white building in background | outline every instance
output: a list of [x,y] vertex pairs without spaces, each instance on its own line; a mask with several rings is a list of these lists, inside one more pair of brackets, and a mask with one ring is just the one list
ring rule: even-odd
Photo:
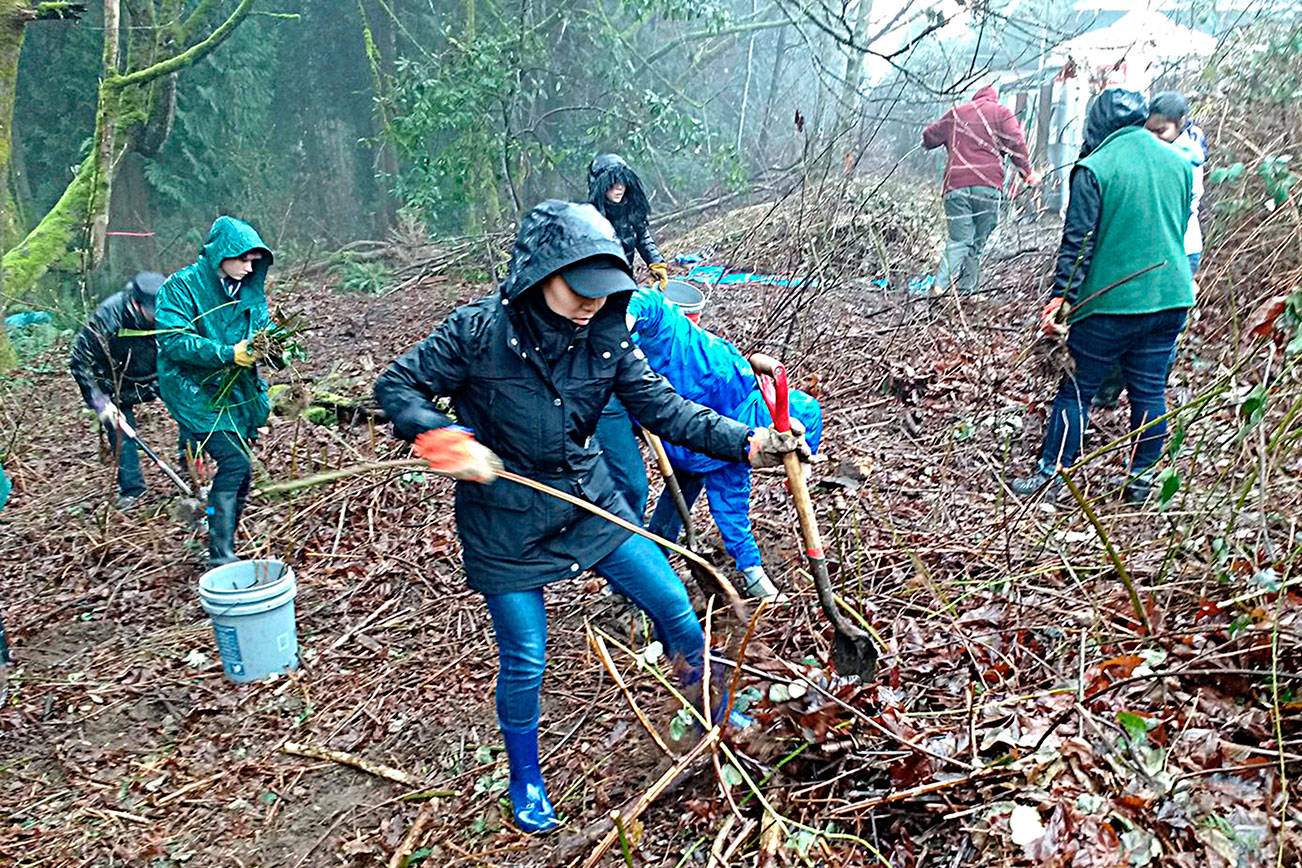
[[1105,88],[1121,87],[1149,94],[1169,81],[1197,72],[1218,47],[1216,38],[1208,34],[1179,24],[1161,12],[1146,7],[1110,8],[1088,7],[1078,11],[1095,14],[1096,26],[1048,50],[1036,72],[1020,75],[1010,70],[1000,87],[1000,99],[1022,118],[1035,160],[1046,164],[1043,204],[1046,209],[1065,211],[1067,176],[1083,142],[1084,121],[1090,98]]

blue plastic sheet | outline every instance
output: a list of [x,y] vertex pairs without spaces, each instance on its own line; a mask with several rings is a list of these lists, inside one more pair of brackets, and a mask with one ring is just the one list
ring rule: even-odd
[[817,281],[785,278],[771,274],[761,274],[739,271],[728,271],[725,265],[698,265],[691,269],[685,279],[689,281],[710,285],[727,285],[752,283],[762,285],[789,287],[806,287],[811,288],[817,285]]
[[48,324],[53,322],[52,314],[45,311],[27,311],[6,316],[4,322],[6,329],[19,329],[38,324]]

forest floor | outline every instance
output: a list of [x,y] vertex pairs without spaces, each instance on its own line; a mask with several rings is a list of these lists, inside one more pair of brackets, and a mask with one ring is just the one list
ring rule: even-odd
[[[908,295],[893,270],[847,265],[806,291],[730,284],[713,288],[704,323],[742,346],[780,354],[825,407],[826,429],[813,487],[833,572],[845,602],[885,643],[878,675],[870,684],[836,678],[827,661],[830,637],[802,563],[793,510],[779,475],[758,474],[752,512],[770,571],[793,600],[760,613],[740,677],[757,724],[711,752],[632,824],[601,865],[1242,866],[1297,864],[1302,825],[1290,782],[1302,772],[1297,559],[1298,452],[1273,448],[1296,427],[1285,396],[1248,406],[1263,363],[1285,381],[1289,362],[1236,348],[1214,293],[1207,291],[1172,380],[1178,403],[1179,489],[1164,506],[1127,507],[1110,495],[1126,444],[1104,450],[1076,475],[1090,508],[1015,500],[1001,480],[1030,466],[1053,383],[1026,358],[1056,229],[1009,222],[992,251],[982,294],[964,298]],[[0,597],[16,660],[0,716],[0,863],[27,866],[383,866],[401,849],[414,866],[533,866],[582,863],[609,826],[608,813],[645,793],[670,763],[635,718],[588,637],[606,635],[613,663],[676,757],[689,748],[668,735],[676,704],[651,671],[623,650],[646,646],[646,623],[588,577],[550,587],[550,663],[543,694],[543,769],[565,829],[543,840],[519,834],[502,810],[507,773],[493,714],[495,648],[483,603],[463,586],[447,481],[401,470],[357,476],[280,499],[254,498],[244,522],[242,550],[285,558],[298,573],[299,672],[243,687],[226,682],[195,590],[203,539],[168,517],[165,479],[146,467],[153,492],[129,515],[110,509],[112,478],[57,344],[0,382],[0,418],[16,492],[0,520]],[[310,378],[318,391],[365,396],[377,373],[459,303],[487,290],[439,276],[381,295],[339,292],[330,277],[303,277],[273,290],[273,305],[308,317],[307,358],[290,377]],[[274,417],[256,453],[273,481],[407,454],[382,427]],[[428,784],[415,788],[339,763],[286,753],[286,742],[328,748],[390,765]],[[736,227],[693,232],[691,250],[713,231],[723,257],[756,270],[783,266],[722,249],[768,219],[752,211]],[[176,429],[157,403],[139,410],[143,436],[170,456]],[[1123,409],[1097,414],[1094,447],[1126,433]],[[743,627],[724,613],[710,623],[719,649]]]

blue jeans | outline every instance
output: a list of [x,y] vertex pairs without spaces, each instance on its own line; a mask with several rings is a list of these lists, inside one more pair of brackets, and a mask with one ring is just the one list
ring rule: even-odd
[[623,494],[639,521],[644,517],[649,487],[646,469],[629,414],[617,398],[612,397],[599,418],[595,432],[608,468],[618,491]]
[[[749,517],[750,483],[750,467],[742,465],[726,465],[709,473],[698,474],[675,467],[675,474],[689,510],[698,498],[702,490],[706,492],[711,514],[720,533],[725,549],[739,571],[762,565],[761,552],[755,539]],[[682,520],[671,492],[667,488],[661,492],[647,525],[651,532],[671,541],[677,541],[682,529]]]
[[[1072,324],[1067,345],[1075,364],[1075,376],[1062,379],[1047,424],[1040,459],[1040,470],[1051,474],[1057,465],[1071,466],[1080,453],[1091,400],[1114,365],[1120,364],[1130,398],[1130,426],[1132,431],[1167,413],[1165,398],[1166,381],[1176,340],[1186,321],[1187,309],[1179,308],[1147,314],[1135,315],[1095,314]],[[1131,475],[1141,474],[1158,462],[1168,426],[1164,420],[1147,429],[1133,449],[1129,467]]]
[[987,240],[998,222],[1002,198],[1001,191],[993,187],[973,186],[953,190],[943,196],[949,240],[935,278],[935,288],[948,293],[951,281],[956,283],[958,291],[968,294],[977,288],[980,274],[980,257]]
[[[126,496],[140,496],[147,490],[141,470],[138,447],[134,441],[122,435],[116,426],[106,426],[106,432],[111,446],[117,457],[117,479],[119,494]],[[137,425],[132,406],[123,404],[119,409],[132,429],[136,429]]]
[[[669,659],[681,658],[688,672],[700,673],[704,647],[703,632],[684,586],[657,545],[642,537],[633,536],[594,566],[594,571],[606,578],[616,590],[633,601],[649,615]],[[496,707],[500,727],[519,731],[537,728],[540,712],[540,690],[544,671],[547,621],[542,588],[485,596],[499,649],[499,669],[496,693]]]

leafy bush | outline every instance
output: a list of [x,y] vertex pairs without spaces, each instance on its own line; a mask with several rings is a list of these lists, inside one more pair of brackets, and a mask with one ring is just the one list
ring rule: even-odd
[[389,287],[392,282],[393,275],[391,267],[383,261],[378,260],[366,261],[351,257],[345,256],[339,268],[340,278],[339,288],[346,291],[377,295]]

